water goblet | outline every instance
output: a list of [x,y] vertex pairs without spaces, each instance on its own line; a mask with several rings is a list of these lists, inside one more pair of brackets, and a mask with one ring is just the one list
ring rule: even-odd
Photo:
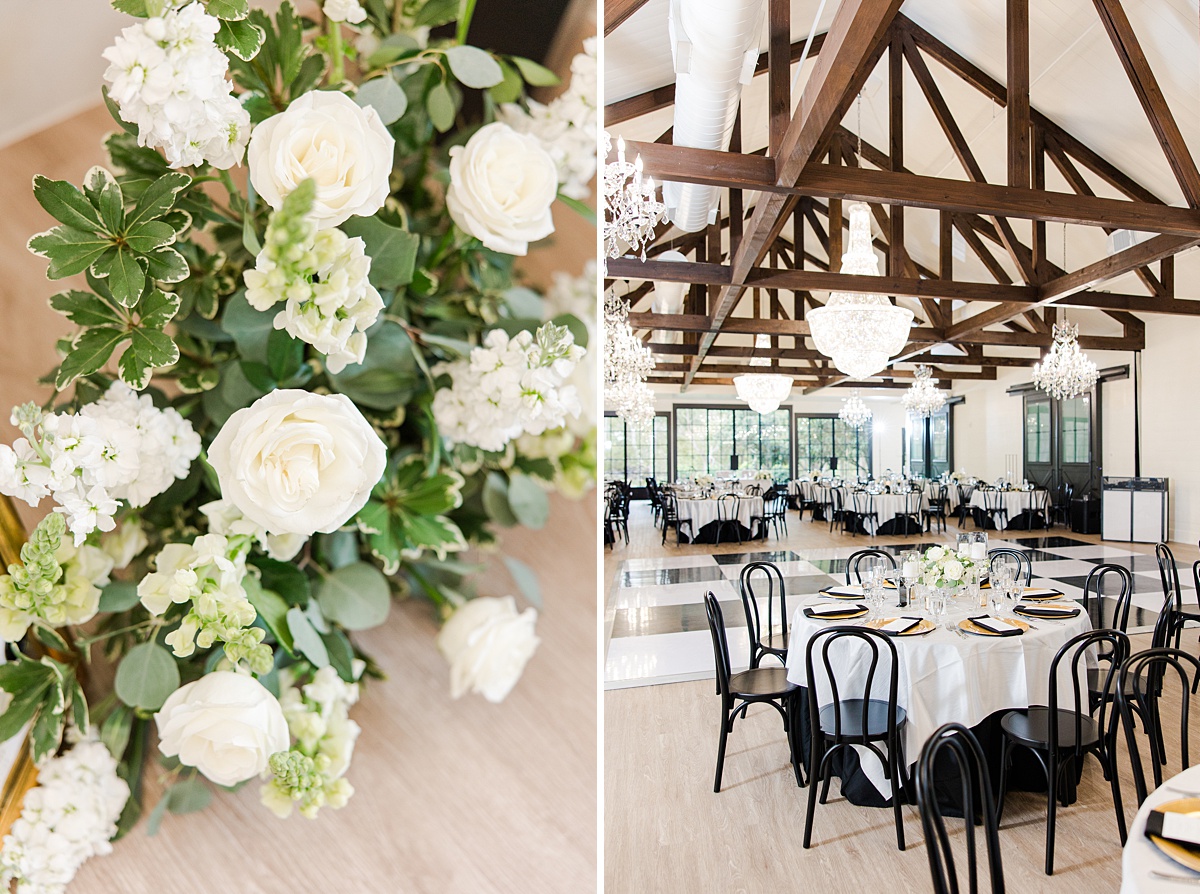
[[942,626],[947,614],[947,600],[945,591],[940,589],[934,589],[929,592],[928,597],[930,608],[935,624]]

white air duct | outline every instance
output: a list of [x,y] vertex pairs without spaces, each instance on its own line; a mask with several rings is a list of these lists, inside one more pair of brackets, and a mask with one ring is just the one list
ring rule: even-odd
[[[676,77],[673,143],[678,146],[727,151],[740,99],[741,85],[749,83],[756,64],[765,11],[765,0],[670,0],[669,26]],[[717,219],[720,192],[717,187],[667,182],[662,186],[671,221],[686,232],[697,232]]]
[[[656,281],[653,288],[652,310],[656,313],[665,314],[679,314],[683,311],[684,300],[688,287],[688,283]],[[652,335],[652,342],[660,344],[675,344],[682,343],[682,333],[677,331],[657,330]],[[658,261],[679,262],[688,260],[681,252],[674,250],[667,250],[654,259]]]

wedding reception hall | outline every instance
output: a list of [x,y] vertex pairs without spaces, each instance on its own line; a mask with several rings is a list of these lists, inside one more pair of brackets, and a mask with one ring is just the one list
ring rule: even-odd
[[1190,390],[1200,377],[1200,11],[1192,0],[833,0],[605,0],[604,13],[605,248],[603,478],[604,875],[607,891],[819,890],[1165,892],[1200,883],[1200,773],[1190,709],[1200,671],[1200,482]]

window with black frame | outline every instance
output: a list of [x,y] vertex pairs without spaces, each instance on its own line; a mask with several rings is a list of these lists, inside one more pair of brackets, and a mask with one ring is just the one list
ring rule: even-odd
[[[872,423],[868,421],[856,429],[834,415],[796,415],[796,448],[798,473],[825,470],[835,471],[838,475],[846,477],[870,478],[872,474]],[[831,459],[836,460],[836,469],[832,468]]]
[[918,418],[909,415],[906,433],[906,463],[911,475],[921,477],[936,478],[952,470],[952,446],[951,407],[947,405],[930,417]]
[[615,415],[605,415],[604,423],[605,480],[618,480],[627,481],[635,487],[644,487],[646,477],[653,477],[662,483],[669,479],[669,418],[665,413],[655,415],[651,420],[640,422],[629,422]]
[[732,469],[734,455],[738,469],[751,471],[768,470],[776,480],[784,480],[791,474],[791,463],[790,409],[782,408],[772,413],[760,414],[750,409],[707,407],[675,407],[676,436],[676,475],[683,479]]

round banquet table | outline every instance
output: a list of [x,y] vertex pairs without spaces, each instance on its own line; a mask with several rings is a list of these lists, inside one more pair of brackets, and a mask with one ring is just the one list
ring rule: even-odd
[[[893,522],[897,516],[904,512],[906,506],[907,494],[894,494],[885,493],[873,495],[872,507],[877,515],[879,528],[876,533],[885,534],[904,533],[902,526]],[[846,509],[854,509],[854,493],[848,490],[845,495]],[[922,494],[919,504],[915,508],[914,515],[920,523],[920,510],[928,504]]]
[[[959,502],[958,488],[955,482],[951,481],[946,484],[947,506],[947,513],[950,514],[956,510]],[[925,487],[926,504],[938,495],[940,483],[932,482],[928,482]]]
[[[718,526],[718,499],[690,499],[678,498],[678,513],[680,519],[692,519],[692,543],[715,543]],[[764,502],[763,497],[741,496],[737,520],[740,527],[743,540],[751,539],[751,516],[763,516]],[[738,539],[728,533],[722,537],[726,541]]]
[[1139,810],[1130,828],[1122,859],[1122,885],[1119,894],[1175,894],[1186,889],[1186,885],[1153,877],[1152,871],[1195,880],[1194,888],[1200,888],[1200,874],[1177,863],[1161,852],[1144,834],[1148,815],[1152,809],[1165,802],[1190,796],[1168,788],[1172,784],[1187,791],[1200,791],[1200,766],[1194,766],[1165,781],[1164,785],[1149,794]]
[[[1007,512],[1007,521],[1000,519],[995,522],[998,529],[1002,530],[1006,528],[1018,518],[1031,509],[1034,491],[1002,491],[1001,495],[1003,499],[1003,504]],[[984,515],[984,493],[977,489],[973,494],[970,501],[970,505],[977,519]]]
[[[1021,636],[994,637],[957,634],[941,628],[924,635],[893,638],[899,663],[898,704],[909,715],[904,738],[905,760],[914,764],[924,743],[940,725],[954,720],[974,729],[996,713],[1048,702],[1049,667],[1059,648],[1072,637],[1092,627],[1086,612],[1080,612],[1075,618],[1060,621],[1038,620]],[[807,688],[805,652],[809,638],[828,626],[860,624],[866,618],[849,621],[820,621],[806,616],[801,605],[793,614],[787,659],[788,680]],[[831,648],[831,657],[841,692],[861,692],[867,668],[855,658],[862,644],[844,641]],[[881,765],[871,752],[857,748],[861,771],[878,793],[891,793]],[[967,617],[988,611],[960,596],[947,613],[946,622],[955,624]],[[886,596],[884,616],[927,616],[922,608],[896,608],[896,596]],[[876,675],[872,697],[887,700],[887,679],[882,666]],[[818,671],[818,702],[824,704],[830,700],[828,678]],[[1073,698],[1068,678],[1061,674],[1059,697],[1065,703]],[[831,605],[835,599],[809,600],[806,605]],[[1086,682],[1081,673],[1081,684],[1086,692]],[[848,795],[843,775],[843,793]]]

